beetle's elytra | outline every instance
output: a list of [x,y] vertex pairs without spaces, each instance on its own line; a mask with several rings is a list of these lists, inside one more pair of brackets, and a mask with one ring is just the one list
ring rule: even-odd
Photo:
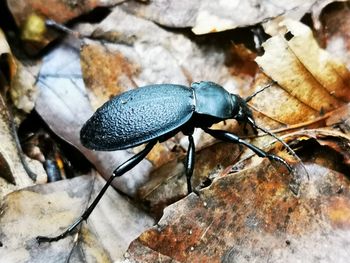
[[154,85],[147,86],[126,92],[110,100],[97,110],[95,114],[88,120],[81,130],[80,136],[82,144],[88,148],[98,150],[120,150],[136,146],[157,138],[160,141],[167,139],[180,131],[191,129],[195,127],[208,128],[214,123],[227,119],[234,118],[244,122],[248,122],[247,117],[252,118],[252,114],[243,99],[236,95],[230,94],[222,87],[212,82],[201,82],[193,84],[190,88],[185,86],[168,84]]
[[38,242],[59,240],[72,232],[75,227],[88,218],[95,207],[114,178],[120,176],[138,164],[150,151],[157,142],[164,141],[181,131],[189,137],[189,143],[186,164],[186,172],[188,192],[192,192],[191,177],[193,172],[195,147],[192,135],[194,128],[201,128],[207,133],[218,139],[230,142],[243,144],[261,157],[265,157],[283,164],[291,171],[292,170],[286,161],[275,155],[270,154],[243,140],[236,135],[227,131],[209,129],[212,124],[228,119],[235,119],[241,123],[250,125],[256,128],[252,113],[244,99],[237,95],[231,94],[219,85],[212,82],[194,82],[190,87],[180,85],[164,84],[145,86],[119,95],[108,101],[98,109],[82,128],[80,134],[81,141],[84,146],[91,149],[109,151],[130,148],[144,143],[148,143],[143,150],[115,169],[112,175],[88,209],[63,233],[55,237],[38,237]]

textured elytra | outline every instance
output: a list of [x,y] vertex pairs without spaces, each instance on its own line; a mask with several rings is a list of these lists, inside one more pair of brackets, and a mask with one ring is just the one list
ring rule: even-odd
[[191,89],[185,86],[168,84],[147,86],[126,92],[108,101],[98,109],[90,119],[85,124],[81,130],[80,136],[82,144],[90,149],[111,151],[124,149],[136,146],[176,130],[188,121],[192,116],[194,109],[193,94]]

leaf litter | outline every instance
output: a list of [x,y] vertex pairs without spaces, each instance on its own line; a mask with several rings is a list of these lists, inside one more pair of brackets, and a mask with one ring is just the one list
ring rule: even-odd
[[[325,261],[334,260],[332,249],[339,249],[338,259],[345,259],[347,254],[342,245],[347,243],[348,215],[348,181],[343,177],[348,157],[342,153],[348,150],[348,138],[333,132],[331,126],[329,134],[316,128],[313,136],[306,131],[294,134],[286,133],[301,127],[318,128],[327,124],[344,128],[348,115],[346,109],[348,97],[346,68],[319,49],[306,27],[291,20],[285,20],[290,33],[274,36],[264,44],[265,54],[256,60],[265,73],[258,73],[250,93],[245,89],[244,94],[250,94],[270,81],[266,75],[278,84],[257,95],[250,103],[260,126],[286,132],[282,137],[299,150],[311,179],[303,182],[299,198],[294,196],[289,189],[292,175],[287,173],[284,168],[256,157],[250,158],[245,169],[232,173],[230,168],[239,153],[239,147],[233,146],[230,150],[226,144],[212,145],[213,141],[196,132],[196,140],[199,144],[198,161],[195,172],[202,179],[194,178],[199,189],[214,180],[210,186],[200,191],[199,197],[192,194],[166,209],[158,225],[145,233],[132,243],[126,256],[128,261],[147,259],[151,261],[162,259],[185,261],[198,259],[229,262],[233,260],[244,261],[248,258],[262,260],[266,258],[288,261],[292,252],[295,258],[314,260],[317,256]],[[89,32],[94,40],[85,40],[80,56],[71,41],[54,50],[45,58],[38,83],[41,92],[36,103],[36,109],[54,132],[81,150],[96,167],[101,174],[107,177],[118,162],[132,155],[133,151],[107,154],[88,151],[80,145],[78,130],[93,111],[87,95],[95,108],[111,96],[128,89],[153,83],[176,83],[188,85],[195,80],[209,79],[221,84],[231,92],[240,93],[242,87],[249,87],[255,76],[245,75],[233,76],[226,59],[228,52],[236,43],[223,44],[201,42],[178,32],[174,32],[134,15],[146,16],[130,9],[134,3],[126,3],[115,8],[100,24],[81,24],[76,27],[83,34]],[[183,176],[182,162],[187,144],[178,136],[156,149],[148,158],[157,169],[152,172],[151,178],[159,178],[169,170],[175,173],[164,177],[177,179]],[[72,240],[61,240],[57,244],[69,241],[67,252],[74,251],[74,247],[85,242],[84,254],[73,253],[72,260],[103,261],[121,259],[129,241],[117,238],[123,246],[116,252],[110,252],[102,237],[95,239],[85,235],[84,225],[80,232],[81,241],[72,246]],[[172,184],[180,189],[172,195],[163,197],[170,187],[157,179],[145,184],[137,194],[144,197],[154,195],[148,201],[151,208],[159,206],[155,213],[159,216],[164,205],[183,196],[183,182],[172,179]],[[146,159],[140,167],[120,180],[115,186],[131,195],[147,180],[151,165]],[[296,161],[277,143],[272,144],[265,136],[260,145],[266,146],[292,163]],[[321,147],[313,159],[305,159],[302,151],[311,140],[313,147]],[[220,24],[203,25],[204,33],[229,29],[236,26]],[[150,226],[153,221],[147,218],[124,228],[129,230]],[[306,61],[302,59],[308,51],[298,52],[302,42],[310,43],[313,51]],[[215,167],[215,159],[209,161],[214,146],[216,156],[232,154],[231,158],[217,160],[223,167]],[[217,125],[239,133],[239,128],[233,121]],[[269,48],[273,53],[271,62],[261,65],[258,59],[266,58]],[[41,250],[42,255],[52,255],[55,243]],[[332,154],[339,153],[333,161],[340,165],[334,165],[326,159],[328,151]],[[53,234],[57,229],[70,223],[62,222],[47,231]],[[16,249],[18,237],[7,243]],[[321,245],[328,240],[329,250],[322,250]],[[4,217],[11,215],[6,201]],[[29,243],[27,251],[33,251],[34,243]],[[288,58],[289,63],[281,63],[279,58]],[[107,205],[108,210],[119,210],[113,205]],[[116,75],[107,67],[116,67]],[[121,218],[127,209],[114,217]],[[61,57],[57,65],[49,64]],[[312,94],[311,99],[305,98],[305,93]],[[320,58],[323,64],[313,64]],[[44,184],[39,191],[46,192]],[[27,236],[33,239],[35,231]],[[286,74],[280,77],[281,68]],[[279,54],[283,49],[290,52]],[[156,198],[165,198],[160,203]],[[103,227],[99,224],[97,232]],[[69,184],[63,180],[62,185]]]

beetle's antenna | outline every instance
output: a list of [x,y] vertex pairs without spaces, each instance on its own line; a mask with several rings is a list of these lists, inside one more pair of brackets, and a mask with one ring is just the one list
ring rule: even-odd
[[258,94],[265,90],[266,89],[277,83],[276,81],[273,81],[271,82],[267,85],[262,88],[246,98],[245,99],[246,102],[248,102],[254,97]]
[[263,128],[258,126],[253,119],[248,117],[248,120],[251,125],[255,128],[258,129],[274,138],[279,141],[282,145],[286,147],[286,148],[292,155],[302,166],[307,176],[308,180],[310,179],[309,172],[308,174],[307,170],[302,161],[300,158],[290,146],[275,134]]

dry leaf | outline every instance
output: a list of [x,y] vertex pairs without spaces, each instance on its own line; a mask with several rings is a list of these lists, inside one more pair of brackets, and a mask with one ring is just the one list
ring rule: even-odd
[[[39,79],[40,94],[36,104],[36,110],[54,132],[62,138],[76,147],[95,165],[97,169],[105,178],[109,178],[113,171],[117,166],[131,157],[133,155],[126,151],[108,152],[98,152],[87,149],[81,145],[79,134],[81,127],[92,114],[91,106],[86,95],[81,71],[79,54],[77,49],[66,43],[54,50],[45,58],[40,72]],[[125,176],[120,177],[115,179],[114,186],[124,192],[133,195],[140,184],[144,183],[147,178],[151,165],[145,160],[139,164]]]
[[11,82],[11,87],[10,92],[11,98],[14,104],[18,109],[22,110],[27,113],[30,113],[33,109],[35,105],[36,100],[39,94],[39,89],[35,85],[36,80],[35,77],[38,72],[38,65],[34,66],[25,66],[17,61],[17,71],[14,77]]
[[104,180],[97,176],[82,176],[70,180],[66,180],[45,185],[39,185],[14,192],[6,197],[2,205],[0,221],[1,227],[0,233],[2,246],[0,252],[0,262],[47,262],[48,258],[52,261],[65,261],[70,258],[73,262],[104,262],[121,260],[130,242],[142,232],[153,224],[153,220],[112,189],[108,190],[97,207],[89,218],[88,223],[84,223],[79,233],[79,240],[75,239],[73,235],[57,242],[38,244],[35,238],[39,235],[54,235],[59,233],[70,224],[82,213],[91,197],[103,187]]
[[298,20],[302,18],[306,13],[313,12],[316,22],[319,12],[328,4],[333,1],[325,0],[327,1],[264,1],[260,2],[252,1],[231,1],[227,0],[223,1],[215,2],[209,0],[193,1],[180,1],[158,0],[153,0],[147,5],[139,3],[133,1],[129,1],[122,5],[123,9],[137,16],[143,17],[165,26],[179,28],[192,27],[192,31],[196,34],[204,34],[234,29],[238,27],[243,27],[252,26],[272,18],[281,16],[293,18]]
[[58,36],[55,32],[48,29],[45,24],[45,19],[51,19],[59,23],[65,23],[71,20],[89,12],[97,7],[106,7],[111,6],[125,1],[121,0],[85,1],[66,1],[54,0],[44,1],[40,0],[20,1],[7,0],[7,4],[9,9],[12,14],[17,25],[21,30],[21,36],[25,43],[27,51],[32,54],[36,54]]
[[[147,204],[151,212],[157,215],[162,214],[163,209],[168,205],[181,198],[187,195],[187,186],[185,172],[185,155],[182,158],[174,160],[153,171],[147,184],[142,187],[138,190],[138,198]],[[240,153],[239,146],[235,144],[219,143],[216,144],[196,152],[194,172],[192,178],[192,187],[195,189],[199,189],[211,183],[217,175],[221,173],[226,167],[234,163],[238,158]]]
[[[142,234],[130,247],[128,252],[129,258],[140,261],[151,248],[154,255],[166,256],[181,262],[239,262],[262,261],[268,259],[274,262],[293,262],[297,260],[311,262],[317,258],[323,262],[348,262],[347,249],[349,241],[350,223],[350,187],[349,182],[345,175],[328,167],[320,158],[327,158],[327,154],[322,155],[318,155],[318,163],[304,163],[311,179],[303,181],[299,198],[294,196],[289,188],[290,180],[293,175],[283,172],[275,165],[266,160],[253,168],[246,169],[238,173],[229,174],[214,181],[210,187],[202,190],[198,196],[193,194],[165,209],[163,217],[154,228]],[[343,136],[343,142],[339,141],[343,148],[340,153],[349,151],[349,138]],[[324,137],[324,142],[338,140],[338,134],[327,133],[328,139]],[[316,130],[313,134],[320,140],[327,134]],[[330,148],[322,148],[321,152],[330,153]],[[329,144],[333,149],[337,148],[334,143]],[[302,131],[298,137],[302,136]]]
[[[199,150],[212,142],[197,130],[194,137],[198,152],[193,184],[199,189],[211,184],[209,188],[200,191],[200,197],[193,194],[172,206],[167,208],[159,225],[141,235],[130,247],[128,253],[124,254],[129,242],[153,222],[149,217],[129,204],[111,189],[109,203],[98,207],[103,210],[102,217],[97,209],[80,232],[81,240],[76,243],[70,237],[55,243],[37,245],[33,239],[37,234],[57,234],[75,218],[86,205],[92,184],[91,178],[83,177],[53,185],[37,186],[37,192],[28,189],[8,195],[1,209],[0,258],[4,261],[45,261],[49,259],[64,260],[71,254],[71,261],[121,261],[125,257],[125,262],[224,261],[311,261],[315,259],[327,261],[346,261],[350,219],[349,182],[344,176],[349,170],[349,137],[333,130],[314,130],[285,135],[283,139],[296,147],[297,154],[303,159],[311,181],[302,181],[300,197],[294,196],[290,190],[292,179],[306,179],[302,166],[278,143],[274,144],[264,138],[262,149],[272,151],[284,158],[297,170],[289,174],[284,166],[255,157],[238,163],[240,173],[228,174],[240,153],[238,145],[221,143]],[[263,20],[283,13],[287,17],[299,17],[330,1],[299,3],[235,3],[223,1],[213,4],[203,0],[194,2],[155,0],[146,5],[129,1],[113,8],[111,13],[102,22],[81,24],[77,27],[81,34],[90,32],[95,41],[85,40],[79,55],[80,43],[76,38],[54,47],[45,58],[38,81],[41,92],[35,108],[54,132],[81,150],[104,176],[108,177],[118,164],[132,156],[134,150],[111,153],[94,152],[82,147],[79,137],[79,130],[95,108],[112,96],[136,87],[157,83],[176,83],[189,86],[192,81],[209,80],[219,83],[232,93],[250,95],[253,91],[240,89],[249,86],[258,71],[254,61],[256,53],[234,43],[236,31],[199,37],[190,34],[187,29],[171,30],[167,27],[191,27],[199,34],[256,24]],[[291,129],[312,124],[318,127],[327,124],[347,128],[349,95],[347,68],[317,46],[309,28],[290,20],[282,20],[288,29],[282,35],[271,38],[265,45],[265,55],[257,59],[267,75],[279,83],[258,94],[250,103],[258,123],[273,129]],[[131,195],[146,181],[152,167],[157,169],[151,173],[151,181],[137,192],[158,217],[165,205],[182,197],[186,192],[183,163],[187,142],[186,138],[177,137],[156,146],[148,157],[152,165],[146,160],[114,183],[116,187]],[[73,5],[53,0],[45,3],[32,0],[28,2],[8,1],[17,21],[24,29],[43,22],[46,17],[65,22],[104,3],[100,1],[83,4],[79,1]],[[29,32],[45,44],[46,31],[40,26]],[[255,90],[272,81],[260,73],[256,79]],[[233,121],[214,126],[236,132],[237,124]],[[9,174],[11,168],[0,148],[0,162]],[[99,182],[94,191],[101,189]],[[21,228],[27,223],[29,227]]]
[[336,2],[329,6],[321,13],[320,18],[320,23],[322,24],[322,28],[319,28],[318,34],[322,42],[326,47],[327,51],[347,65],[348,69],[350,65],[349,61],[350,55],[349,49],[350,51],[349,16],[349,8],[348,3],[342,3]]
[[124,58],[120,51],[115,51],[111,45],[105,46],[95,44],[85,45],[81,48],[81,59],[82,71],[85,85],[94,95],[89,96],[93,108],[96,109],[109,99],[127,90],[135,87],[135,83],[133,83],[132,77],[136,74],[137,70],[131,63]]
[[321,116],[325,113],[344,105],[344,101],[349,101],[349,72],[343,64],[331,58],[331,56],[319,47],[313,37],[310,29],[306,26],[298,22],[286,19],[285,24],[290,33],[287,39],[280,35],[275,36],[266,41],[264,45],[265,52],[263,56],[255,58],[260,67],[261,66],[265,74],[269,75],[284,90],[267,89],[268,95],[264,98],[269,98],[269,102],[261,100],[261,95],[257,95],[252,101],[255,108],[266,115],[281,123],[290,125],[309,121]]
[[[16,185],[16,186],[11,185],[1,182],[0,195],[1,197],[14,190],[34,184],[33,182],[29,177],[22,164],[21,157],[27,160],[24,156],[19,156],[24,153],[19,152],[18,145],[16,145],[13,128],[13,118],[10,113],[6,100],[6,91],[14,92],[24,90],[23,86],[19,85],[18,78],[25,70],[12,54],[10,48],[2,31],[0,29],[0,54],[4,64],[2,65],[0,73],[0,83],[1,87],[0,104],[0,139],[1,143],[0,147],[1,171],[2,169],[1,177]],[[39,176],[38,180],[41,181],[40,177],[44,177],[43,170],[39,163],[32,161],[30,164],[30,168]],[[36,89],[32,89],[33,93],[29,92],[32,96]]]

